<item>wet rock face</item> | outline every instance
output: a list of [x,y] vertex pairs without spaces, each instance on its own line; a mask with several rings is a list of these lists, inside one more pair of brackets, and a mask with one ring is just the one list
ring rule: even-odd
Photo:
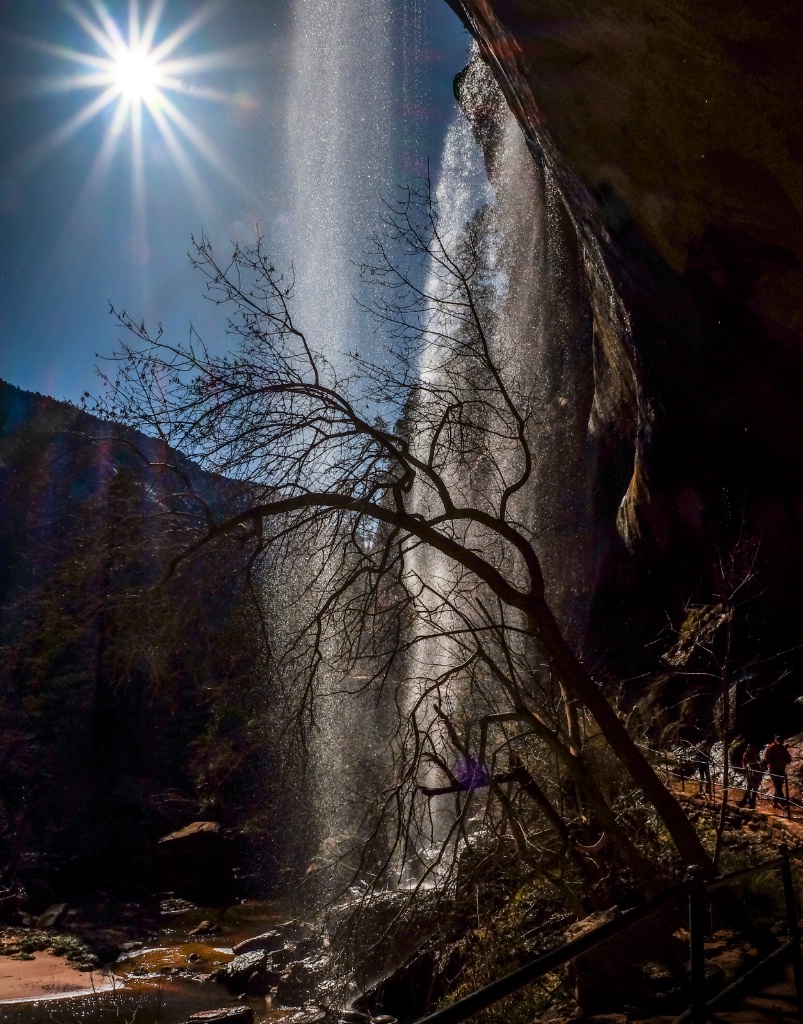
[[579,230],[595,237],[630,326],[630,335],[618,344],[599,330],[594,369],[595,412],[602,471],[589,485],[600,543],[609,545],[597,584],[598,633],[610,635],[614,614],[664,605],[695,580],[710,584],[714,534],[720,546],[729,526],[760,538],[770,622],[778,642],[800,642],[800,629],[785,609],[799,604],[803,559],[803,404],[798,401],[803,377],[803,120],[799,115],[803,68],[795,49],[803,27],[803,6],[789,0],[768,7],[744,0],[713,8],[687,0],[602,0],[447,0],[475,33],[516,117],[555,173]]
[[279,981],[279,974],[273,970],[267,953],[263,950],[253,950],[238,955],[215,975],[215,979],[231,992],[238,994],[248,993],[255,995],[263,995]]
[[[668,5],[660,0],[465,0],[459,5],[482,32],[504,67],[524,77],[538,106],[530,114],[547,125],[572,168],[592,188],[603,182],[626,202],[650,242],[676,270],[683,271],[691,251],[712,224],[729,224],[803,256],[801,224],[803,125],[797,115],[803,83],[803,72],[796,49],[803,27],[803,9],[793,0],[782,0],[768,9],[749,0],[740,0],[711,9],[687,0]],[[519,52],[503,46],[506,36]]]

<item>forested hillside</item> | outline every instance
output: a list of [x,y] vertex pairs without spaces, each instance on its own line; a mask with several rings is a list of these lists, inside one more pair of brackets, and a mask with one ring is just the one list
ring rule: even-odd
[[201,472],[150,438],[101,421],[77,408],[3,383],[0,389],[0,602],[2,606],[2,688],[0,692],[0,801],[2,862],[12,876],[21,858],[45,854],[34,874],[46,893],[56,872],[60,890],[102,885],[121,888],[146,884],[155,839],[202,816],[241,828],[247,821],[257,833],[255,791],[259,780],[258,818],[269,816],[269,758],[257,722],[264,713],[257,626],[247,603],[245,577],[236,552],[218,548],[187,573],[157,586],[176,547],[187,540],[205,505],[219,509],[239,500],[233,483]]

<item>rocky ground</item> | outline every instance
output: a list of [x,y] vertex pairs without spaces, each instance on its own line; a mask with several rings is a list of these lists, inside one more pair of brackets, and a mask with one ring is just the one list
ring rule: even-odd
[[[570,938],[578,928],[589,930],[601,923],[596,914],[566,931],[566,921],[557,914],[547,922],[540,905],[536,920],[515,925],[519,932],[537,924],[539,947],[522,947],[495,961],[490,949],[498,937],[503,944],[516,939],[516,931],[495,937],[486,931],[468,932],[446,951],[434,952],[416,942],[419,922],[411,922],[408,960],[347,1012],[331,1008],[343,1005],[329,933],[318,923],[278,918],[259,932],[257,921],[238,921],[236,908],[202,920],[202,910],[177,897],[140,905],[103,898],[80,906],[56,904],[37,916],[25,915],[23,924],[0,928],[0,1001],[105,988],[111,977],[98,969],[112,963],[117,982],[131,987],[167,982],[175,988],[204,986],[206,1010],[186,1015],[195,1024],[286,1019],[292,1024],[335,1024],[339,1021],[379,1024],[418,1018],[436,993],[454,989],[455,978],[471,989]],[[486,1015],[482,1024],[503,1019],[517,1022],[583,1020],[595,1024],[618,1024],[647,1020],[662,1024],[684,1010],[688,996],[684,965],[688,960],[688,938],[681,917],[661,933],[639,932],[635,946],[606,944],[598,954],[528,990],[511,1017]],[[783,941],[784,925],[773,884],[762,884],[753,892],[739,890],[737,896],[751,912],[752,924],[715,921],[705,949],[710,986],[723,987]],[[764,799],[754,811],[731,804],[724,822],[722,871],[733,870],[774,856],[779,842],[803,852],[803,816],[796,808],[791,818]],[[719,791],[710,796],[698,792],[697,783],[686,780],[677,796],[710,842],[719,819]],[[393,894],[377,896],[373,916],[377,928],[399,909],[386,904]],[[490,978],[475,977],[465,967],[478,959],[489,960]],[[764,992],[766,1006],[780,1004],[790,993],[784,988]]]

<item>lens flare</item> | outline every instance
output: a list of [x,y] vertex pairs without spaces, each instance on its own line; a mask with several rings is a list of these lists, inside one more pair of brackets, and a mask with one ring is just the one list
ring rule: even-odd
[[224,51],[191,52],[191,36],[222,11],[220,0],[210,0],[197,6],[188,18],[168,32],[160,31],[166,0],[152,0],[147,12],[141,15],[138,0],[129,0],[128,18],[118,23],[101,0],[63,0],[64,9],[86,35],[89,46],[83,51],[44,39],[20,38],[19,42],[72,66],[73,73],[60,72],[31,81],[27,89],[31,94],[89,92],[89,99],[66,120],[16,158],[12,169],[19,174],[44,161],[108,109],[113,109],[89,175],[94,185],[108,171],[122,137],[129,133],[135,208],[144,206],[145,141],[148,133],[158,138],[200,211],[206,207],[209,199],[195,164],[204,163],[241,191],[237,175],[214,143],[197,125],[197,118],[188,116],[181,107],[210,102],[230,107],[234,101],[231,94],[205,85],[200,79],[208,72],[244,66],[254,58],[250,47]]

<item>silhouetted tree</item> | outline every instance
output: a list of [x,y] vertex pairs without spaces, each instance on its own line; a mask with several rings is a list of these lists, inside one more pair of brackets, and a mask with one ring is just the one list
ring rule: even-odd
[[[136,338],[121,351],[98,412],[135,425],[208,468],[248,483],[249,500],[230,515],[197,517],[199,536],[172,559],[165,579],[222,537],[233,534],[246,549],[271,552],[272,576],[284,580],[285,606],[272,614],[285,619],[292,594],[292,623],[278,626],[272,670],[294,735],[304,746],[328,701],[363,694],[382,709],[377,718],[388,776],[370,806],[359,868],[378,878],[397,871],[414,847],[421,857],[423,877],[453,869],[462,845],[470,845],[480,799],[488,835],[511,836],[522,857],[565,890],[565,864],[591,871],[600,831],[648,889],[659,882],[627,823],[636,787],[661,821],[685,863],[710,863],[691,823],[629,736],[601,689],[567,643],[547,601],[528,508],[541,410],[533,406],[527,372],[500,347],[494,295],[503,285],[489,260],[480,215],[458,239],[446,236],[427,189],[408,190],[387,210],[362,270],[376,297],[366,306],[388,343],[381,359],[327,353],[326,338],[309,340],[291,313],[293,279],[279,270],[261,238],[220,262],[206,236],[195,242],[193,264],[205,276],[211,301],[224,306],[239,347],[232,354],[214,355],[196,334],[176,346],[122,312],[118,317]],[[544,823],[550,841],[531,839],[529,824]],[[437,811],[451,793],[452,811]],[[408,269],[417,259],[425,273]]]

